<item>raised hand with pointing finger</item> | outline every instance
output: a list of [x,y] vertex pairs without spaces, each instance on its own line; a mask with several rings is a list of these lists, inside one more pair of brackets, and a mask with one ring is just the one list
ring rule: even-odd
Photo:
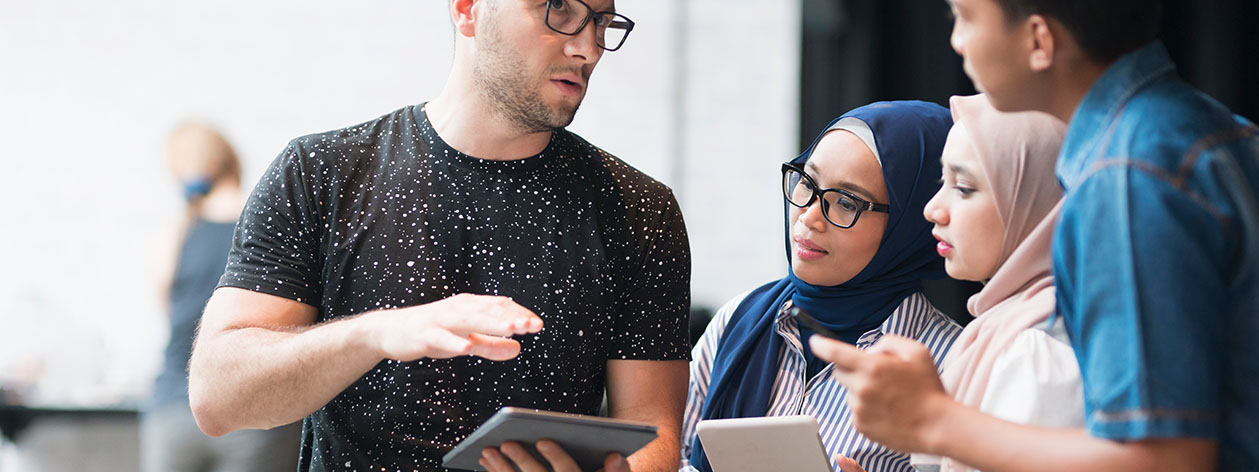
[[925,346],[913,340],[893,335],[885,335],[866,351],[849,344],[817,336],[810,338],[810,346],[818,357],[834,364],[832,375],[848,389],[847,403],[853,414],[856,429],[871,439],[898,451],[911,452],[924,451],[933,427],[945,405],[953,402],[942,386],[933,360]]

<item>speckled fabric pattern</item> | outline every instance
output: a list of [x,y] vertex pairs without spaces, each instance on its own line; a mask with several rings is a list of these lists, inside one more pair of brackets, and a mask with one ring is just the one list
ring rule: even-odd
[[320,322],[369,311],[430,303],[462,292],[508,296],[543,318],[546,328],[536,335],[518,336],[523,352],[513,361],[495,362],[472,357],[380,363],[324,407],[305,419],[300,470],[440,470],[440,458],[503,405],[595,415],[601,403],[607,359],[689,360],[688,333],[690,255],[683,219],[670,189],[568,131],[555,132],[543,153],[516,161],[490,161],[467,156],[449,147],[430,126],[421,106],[411,106],[353,127],[295,139],[265,172],[251,196],[237,228],[226,271],[220,284],[288,298],[317,307]]

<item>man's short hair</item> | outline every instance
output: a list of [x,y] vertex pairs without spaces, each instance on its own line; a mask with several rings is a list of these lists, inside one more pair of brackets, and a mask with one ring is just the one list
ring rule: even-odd
[[994,0],[1003,10],[1007,21],[1013,23],[1026,19],[1029,15],[1037,14],[1053,18],[1062,24],[1091,59],[1101,62],[1109,62],[1154,40],[1160,25],[1163,5],[1161,0]]

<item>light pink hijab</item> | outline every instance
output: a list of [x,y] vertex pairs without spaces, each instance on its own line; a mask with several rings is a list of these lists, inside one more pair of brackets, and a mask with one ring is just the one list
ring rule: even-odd
[[[1006,231],[996,272],[980,292],[968,299],[968,310],[975,318],[963,331],[947,355],[942,374],[944,386],[960,402],[977,408],[981,403],[994,362],[1021,332],[1045,321],[1054,311],[1054,293],[1050,254],[1051,238],[1058,215],[1062,192],[1054,173],[1055,162],[1066,130],[1065,124],[1050,115],[1039,112],[999,112],[991,106],[984,95],[951,97],[950,104],[955,124],[962,126],[970,139],[994,195],[997,210]],[[941,463],[943,471],[966,470],[964,466],[945,458]]]

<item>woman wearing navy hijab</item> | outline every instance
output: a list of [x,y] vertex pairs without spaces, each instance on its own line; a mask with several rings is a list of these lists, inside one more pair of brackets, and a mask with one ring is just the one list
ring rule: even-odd
[[861,436],[852,425],[841,385],[830,377],[831,366],[811,355],[806,338],[813,333],[788,313],[797,306],[847,342],[865,348],[887,333],[918,340],[927,346],[938,364],[962,329],[930,305],[922,293],[921,279],[943,277],[943,262],[936,252],[931,224],[923,218],[923,208],[939,188],[941,151],[952,121],[948,109],[924,101],[879,102],[853,110],[832,122],[802,155],[781,167],[787,219],[785,227],[790,266],[787,276],[736,297],[719,310],[694,350],[683,436],[683,470],[712,471],[695,431],[699,420],[805,414],[815,418],[828,456],[854,461],[869,472],[912,471],[908,456],[888,449]]

